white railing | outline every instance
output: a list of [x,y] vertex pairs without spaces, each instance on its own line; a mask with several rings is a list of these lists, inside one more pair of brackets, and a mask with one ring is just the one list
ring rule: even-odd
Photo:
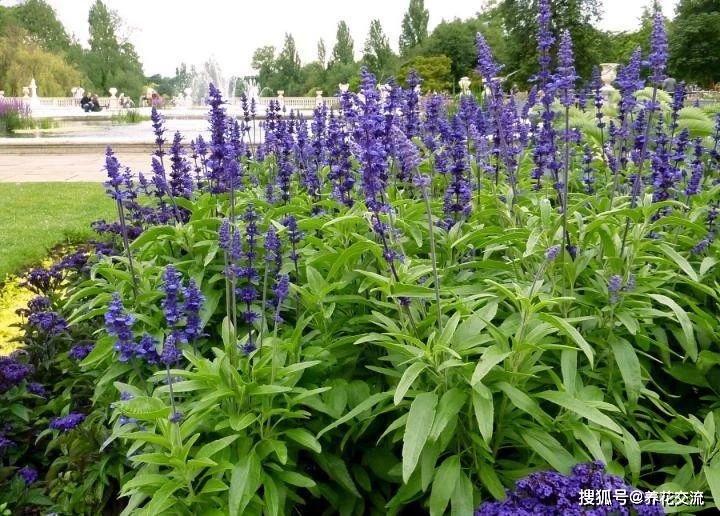
[[[263,106],[269,105],[270,101],[278,101],[288,109],[296,110],[311,111],[320,103],[324,103],[329,108],[336,108],[340,105],[337,97],[258,97],[258,103]],[[233,105],[240,105],[242,100],[238,97],[233,97],[229,99],[229,103]]]
[[[29,97],[1,97],[4,99],[23,103],[32,106],[36,106],[44,109],[78,107],[80,106],[80,99],[72,97],[37,97],[33,98]],[[98,97],[100,105],[106,108],[110,105],[110,97]]]

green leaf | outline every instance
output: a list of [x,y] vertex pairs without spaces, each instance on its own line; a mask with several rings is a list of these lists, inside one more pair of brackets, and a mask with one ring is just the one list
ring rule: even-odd
[[494,413],[494,406],[492,394],[488,388],[479,382],[472,391],[472,403],[474,412],[478,425],[479,431],[486,443],[489,443],[493,435]]
[[461,471],[460,475],[451,497],[451,516],[466,516],[474,513],[473,496],[473,487],[471,482],[465,473]]
[[693,446],[684,445],[673,442],[663,441],[640,441],[639,443],[641,451],[649,453],[670,454],[676,454],[680,455],[700,453],[702,451],[698,448]]
[[422,362],[413,362],[404,372],[395,390],[393,400],[395,405],[398,405],[402,400],[409,389],[420,374],[427,366]]
[[549,464],[555,469],[564,474],[568,474],[574,465],[578,462],[559,442],[546,432],[539,430],[526,430],[521,433],[522,439]]
[[447,426],[457,415],[464,405],[467,399],[467,394],[458,388],[452,388],[443,394],[438,405],[438,409],[433,423],[429,438],[436,441]]
[[326,454],[322,454],[315,456],[318,463],[328,476],[337,482],[341,486],[356,497],[360,498],[361,496],[354,483],[345,463],[341,458],[334,455]]
[[485,376],[493,367],[501,362],[510,355],[510,352],[503,352],[498,345],[493,345],[486,349],[477,364],[470,381],[471,385],[474,386],[484,378]]
[[143,421],[152,421],[167,418],[170,414],[171,408],[165,405],[163,401],[157,398],[145,396],[138,396],[129,400],[116,402],[115,405],[124,415]]
[[312,450],[317,453],[321,453],[322,449],[320,442],[308,430],[301,428],[294,428],[286,431],[285,435],[292,440],[304,447]]
[[209,443],[202,446],[195,456],[197,458],[209,458],[211,457],[220,451],[226,448],[238,438],[240,434],[235,434],[214,441]]
[[698,350],[694,335],[693,327],[688,315],[683,308],[678,305],[675,301],[668,297],[660,294],[649,294],[650,297],[662,304],[671,308],[682,328],[685,337],[684,342],[680,342],[688,355],[693,361],[697,361]]
[[618,425],[610,418],[595,408],[565,392],[559,391],[546,391],[534,395],[556,404],[570,411],[599,425],[609,429],[619,434],[622,434],[622,428]]
[[527,413],[544,426],[550,426],[552,421],[549,415],[542,410],[537,402],[528,396],[526,393],[506,382],[500,382],[495,385],[505,394],[506,394],[513,405],[519,409]]
[[716,459],[712,465],[706,465],[703,467],[703,471],[712,495],[716,507],[720,507],[720,460]]
[[350,420],[374,406],[380,402],[390,398],[392,394],[387,392],[383,392],[372,395],[364,401],[355,407],[346,414],[321,430],[317,436],[318,439],[324,434]]
[[506,498],[505,488],[499,479],[493,466],[482,460],[479,465],[480,469],[479,475],[483,486],[489,491],[492,496],[499,500]]
[[435,409],[438,399],[436,394],[432,393],[422,393],[417,396],[411,404],[403,438],[402,457],[402,470],[403,480],[406,484],[416,467],[421,453],[430,432],[435,414]]
[[174,480],[168,479],[159,489],[154,492],[150,503],[143,508],[143,513],[150,515],[160,514],[163,511],[168,508],[168,504],[172,504],[171,496],[183,485],[181,482]]
[[699,278],[698,278],[697,274],[690,263],[683,257],[673,249],[666,243],[659,244],[659,248],[681,268],[692,280],[697,282]]
[[639,394],[643,386],[641,375],[641,367],[639,359],[633,347],[627,340],[611,335],[609,341],[617,364],[624,382],[629,401],[634,404],[638,402]]
[[641,454],[640,447],[634,436],[628,431],[624,429],[623,436],[623,443],[626,457],[628,461],[628,466],[632,476],[632,483],[634,486],[639,478],[641,467]]
[[239,457],[238,461],[232,469],[229,495],[228,508],[230,516],[237,516],[244,513],[244,510],[259,486],[261,479],[260,465],[254,450],[246,454]]
[[430,512],[431,516],[441,516],[443,515],[457,484],[461,471],[461,465],[459,456],[453,455],[444,460],[436,472],[429,501]]
[[592,369],[594,361],[594,354],[591,347],[578,331],[565,320],[554,315],[546,313],[538,313],[539,317],[556,328],[569,337],[577,344],[587,357]]
[[285,471],[277,473],[277,475],[284,483],[299,487],[307,488],[311,488],[316,485],[315,481],[308,477],[299,473],[292,471]]
[[265,474],[263,477],[263,497],[265,504],[265,514],[272,516],[279,516],[280,512],[280,504],[278,488],[270,475]]
[[225,491],[229,488],[225,483],[219,480],[214,478],[210,478],[204,485],[201,493],[206,493],[206,494]]

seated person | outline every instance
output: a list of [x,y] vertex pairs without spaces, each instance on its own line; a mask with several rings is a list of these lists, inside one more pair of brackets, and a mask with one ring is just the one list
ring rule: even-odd
[[86,92],[80,100],[80,106],[85,112],[89,112],[92,108],[91,99],[90,97]]
[[102,110],[102,108],[99,102],[99,100],[96,94],[93,94],[91,97],[92,106],[91,110],[94,112],[98,112]]

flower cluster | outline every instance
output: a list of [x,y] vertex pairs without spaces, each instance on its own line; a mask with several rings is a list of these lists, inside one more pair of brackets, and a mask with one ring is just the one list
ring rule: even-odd
[[80,413],[76,412],[72,412],[66,416],[53,418],[50,423],[49,428],[53,430],[58,430],[63,432],[67,432],[75,428],[82,423],[85,419],[87,415]]
[[597,515],[628,514],[631,506],[640,516],[663,515],[664,511],[661,505],[643,504],[632,504],[624,505],[618,500],[612,500],[610,505],[591,509],[580,505],[580,493],[587,490],[599,491],[608,490],[612,492],[623,490],[629,493],[632,489],[622,478],[606,473],[604,464],[598,461],[574,466],[571,474],[567,476],[556,472],[548,471],[534,473],[516,483],[514,492],[508,491],[506,500],[498,502],[485,502],[475,512],[475,516],[510,516],[540,514],[550,516],[567,516],[591,514]]

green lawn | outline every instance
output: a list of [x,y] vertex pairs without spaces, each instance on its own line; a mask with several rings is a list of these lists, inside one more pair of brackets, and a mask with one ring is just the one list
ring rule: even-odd
[[43,259],[51,249],[60,244],[80,242],[92,237],[94,233],[89,226],[91,222],[100,218],[111,219],[114,215],[114,204],[105,194],[103,186],[99,183],[0,183],[0,283],[9,275],[16,272]]

